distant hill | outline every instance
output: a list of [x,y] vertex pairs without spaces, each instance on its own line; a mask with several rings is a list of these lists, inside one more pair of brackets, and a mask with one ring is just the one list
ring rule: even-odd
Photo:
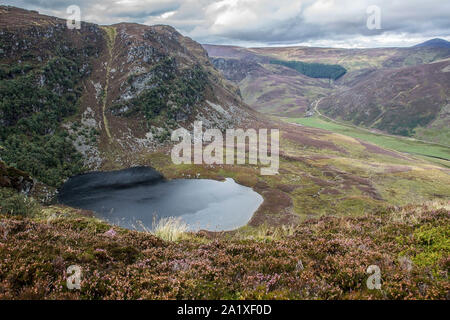
[[443,39],[437,38],[435,38],[419,44],[414,46],[416,48],[421,48],[425,47],[434,48],[450,48],[450,42]]
[[[394,134],[413,136],[423,139],[448,144],[450,140],[449,88],[450,78],[449,66],[450,48],[446,47],[450,42],[440,39],[433,39],[417,46],[408,48],[341,49],[336,48],[292,47],[248,48],[204,45],[215,65],[227,79],[235,82],[240,88],[244,101],[258,111],[283,116],[303,116],[314,107],[316,101],[321,98],[320,110],[328,116],[351,122],[355,124],[373,128]],[[342,65],[348,72],[335,81],[329,83],[321,79],[315,79],[291,72],[289,68],[269,64],[274,60],[313,64]]]
[[[242,97],[246,103],[256,110],[262,112],[275,115],[294,116],[299,116],[303,115],[308,107],[318,95],[323,94],[329,89],[328,79],[319,79],[308,77],[290,68],[276,64],[271,64],[269,59],[262,57],[254,56],[245,52],[241,55],[237,52],[230,52],[230,56],[213,58],[211,60],[215,67],[222,72],[225,77],[239,86]],[[213,49],[219,53],[218,47],[214,45]]]
[[408,67],[379,69],[359,78],[350,88],[343,87],[322,100],[318,106],[320,111],[333,118],[352,122],[354,124],[381,130],[393,134],[408,136],[415,136],[427,140],[431,140],[448,144],[448,129],[450,125],[450,119],[448,110],[450,97],[450,60]]

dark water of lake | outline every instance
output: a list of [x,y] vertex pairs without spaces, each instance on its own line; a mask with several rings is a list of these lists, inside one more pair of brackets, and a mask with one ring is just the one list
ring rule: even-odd
[[219,231],[232,230],[246,225],[263,201],[263,197],[250,188],[237,184],[231,178],[223,182],[213,180],[195,179],[181,179],[166,181],[157,171],[143,166],[124,170],[112,172],[96,172],[72,177],[60,189],[58,198],[60,203],[73,207],[94,211],[97,217],[129,229],[142,229],[142,225],[151,230],[155,219],[170,217],[180,217],[189,227],[193,231],[202,230]]

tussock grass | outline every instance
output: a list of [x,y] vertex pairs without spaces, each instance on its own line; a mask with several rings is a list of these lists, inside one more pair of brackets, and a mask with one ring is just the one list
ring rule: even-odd
[[187,224],[182,221],[181,218],[170,217],[168,218],[164,218],[159,220],[154,224],[152,233],[157,237],[163,240],[168,241],[177,241],[183,239],[186,235],[188,228]]
[[264,223],[256,228],[246,227],[241,228],[234,236],[234,239],[243,240],[252,240],[258,242],[274,241],[283,239],[287,237],[293,236],[295,234],[296,226],[292,225],[286,225],[274,227],[269,226],[268,224]]
[[425,202],[423,206],[411,206],[413,205],[403,207],[396,211],[391,214],[391,221],[393,222],[410,224],[415,225],[419,223],[419,222],[428,211],[433,210],[443,210],[450,211],[450,202],[445,200],[434,200],[432,201]]

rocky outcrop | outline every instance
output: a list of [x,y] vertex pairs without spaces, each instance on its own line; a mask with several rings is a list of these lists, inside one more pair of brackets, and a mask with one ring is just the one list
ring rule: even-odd
[[259,64],[255,62],[248,60],[229,59],[221,58],[212,58],[211,61],[216,68],[222,72],[226,79],[234,82],[238,82],[244,79],[251,74],[260,74],[264,72],[264,68]]

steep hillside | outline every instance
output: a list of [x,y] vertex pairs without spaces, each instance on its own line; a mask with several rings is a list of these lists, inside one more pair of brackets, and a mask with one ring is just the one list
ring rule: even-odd
[[101,55],[105,42],[100,28],[95,25],[83,23],[80,31],[72,31],[67,28],[65,20],[40,15],[29,11],[5,7],[0,7],[0,33],[1,37],[0,66],[0,143],[3,147],[0,151],[1,158],[9,164],[26,171],[50,185],[57,185],[62,178],[81,172],[83,165],[82,155],[74,148],[67,131],[62,129],[61,125],[64,120],[78,113],[81,108],[81,100],[84,90],[84,81],[91,76],[97,59]]
[[[213,62],[227,78],[235,82],[240,87],[244,101],[257,110],[275,115],[295,117],[313,114],[316,103],[320,99],[319,109],[329,117],[349,121],[355,124],[374,128],[393,134],[413,136],[430,141],[449,144],[448,91],[449,77],[448,67],[450,51],[441,41],[432,41],[427,44],[409,48],[349,49],[316,48],[302,47],[268,48],[247,48],[203,45],[213,58]],[[348,72],[336,81],[316,79],[269,64],[274,59],[285,65],[304,63],[336,64],[346,68]],[[239,66],[239,77],[233,77],[233,64]],[[242,70],[250,70],[243,74]]]
[[270,63],[271,59],[261,56],[256,55],[243,48],[233,47],[204,45],[211,56],[211,60],[215,67],[229,80],[238,85],[243,101],[254,109],[264,113],[275,115],[294,116],[300,116],[304,114],[308,108],[319,96],[323,95],[330,90],[330,85],[328,80],[310,78],[290,68],[277,64]]
[[450,145],[450,119],[449,115],[450,71],[450,60],[410,67],[386,69],[381,69],[370,73],[354,82],[350,88],[343,88],[335,92],[328,97],[322,99],[318,105],[319,110],[330,117],[352,122],[354,124],[377,129],[393,134],[413,136],[444,143]]
[[172,130],[181,126],[189,128],[194,120],[203,120],[205,127],[225,128],[231,125],[241,126],[252,117],[251,112],[240,100],[237,88],[222,78],[209,62],[207,54],[201,46],[169,26],[145,26],[134,24],[123,24],[103,27],[83,22],[80,30],[68,30],[65,20],[41,15],[36,12],[0,6],[0,94],[1,98],[0,111],[0,157],[6,162],[30,173],[47,184],[56,186],[65,178],[88,169],[110,168],[133,165],[128,155],[144,150],[154,150],[166,144]]
[[214,65],[223,72],[224,76],[228,79],[235,82],[239,87],[243,100],[254,109],[258,111],[275,115],[295,116],[299,116],[304,114],[309,106],[321,93],[325,93],[329,88],[328,81],[320,79],[315,79],[307,77],[289,68],[283,66],[271,64],[264,64],[246,60],[216,58],[212,60]]

